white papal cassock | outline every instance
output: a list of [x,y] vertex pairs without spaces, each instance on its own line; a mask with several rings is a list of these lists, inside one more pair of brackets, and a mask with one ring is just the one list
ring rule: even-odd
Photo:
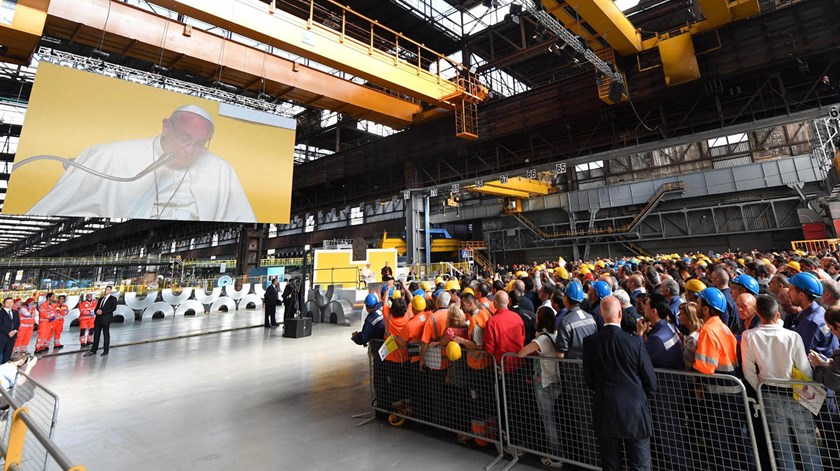
[[[252,208],[233,168],[225,160],[210,152],[204,152],[189,169],[171,169],[165,165],[133,182],[117,182],[99,177],[70,166],[49,193],[33,206],[26,214],[45,216],[107,217],[114,218],[153,218],[183,220],[257,222]],[[120,177],[133,177],[161,157],[160,137],[146,139],[116,142],[92,146],[81,153],[75,162],[105,174]]]

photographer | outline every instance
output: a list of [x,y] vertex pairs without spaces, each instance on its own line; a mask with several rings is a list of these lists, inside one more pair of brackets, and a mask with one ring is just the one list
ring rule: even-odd
[[[0,386],[8,393],[12,393],[15,389],[15,398],[21,406],[30,400],[34,395],[34,388],[29,385],[27,376],[18,376],[18,371],[21,371],[27,375],[31,372],[38,360],[34,355],[30,355],[25,352],[15,352],[9,361],[0,366]],[[8,410],[9,406],[4,399],[0,398],[0,410]]]
[[297,277],[287,283],[282,296],[282,301],[284,305],[284,319],[294,318],[298,310],[298,304],[300,285],[300,279]]

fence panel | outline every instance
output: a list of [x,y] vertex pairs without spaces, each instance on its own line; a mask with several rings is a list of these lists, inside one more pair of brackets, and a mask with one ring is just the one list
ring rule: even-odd
[[[592,427],[592,393],[585,384],[583,377],[582,362],[578,360],[561,360],[539,357],[528,357],[519,359],[507,353],[501,360],[507,367],[502,376],[504,408],[506,419],[506,445],[512,449],[547,457],[589,469],[601,469],[596,435]],[[534,374],[538,366],[542,369],[551,369],[557,373],[557,382],[543,384]],[[510,469],[516,463],[517,457],[506,469]],[[518,369],[516,359],[522,364]]]
[[[816,471],[840,469],[840,441],[837,436],[840,425],[835,396],[823,386],[817,383],[802,381],[765,381],[758,386],[758,394],[764,434],[772,454],[772,471],[783,470],[797,470]],[[813,403],[818,402],[814,399],[825,396],[824,401],[813,406],[814,413],[799,402],[799,395]]]
[[[658,388],[649,401],[653,427],[651,454],[653,469],[708,470],[749,470],[760,469],[755,431],[750,418],[746,389],[738,379],[725,375],[708,376],[696,373],[665,370],[656,370]],[[539,357],[526,357],[522,367],[514,371],[505,371],[502,377],[503,389],[503,409],[506,419],[506,443],[510,448],[547,457],[589,469],[601,469],[597,435],[592,428],[592,393],[584,382],[581,360],[561,360]],[[541,384],[542,375],[535,375],[538,365],[541,372],[550,369],[557,372],[557,383]]]
[[[48,433],[51,439],[54,435],[58,412],[59,400],[57,395],[34,380],[20,370],[17,374],[15,385],[12,389],[11,395],[14,400],[29,410],[29,416],[40,429]],[[45,447],[33,436],[31,431],[27,429],[23,455],[19,468],[22,471],[46,470],[49,462],[49,455]],[[11,425],[10,415],[12,411],[8,410],[2,413],[3,442],[7,444]]]
[[447,360],[441,347],[429,346],[430,350],[440,352],[440,365],[436,368],[431,367],[434,362],[428,361],[424,372],[419,369],[419,346],[413,345],[394,351],[383,361],[378,353],[383,344],[381,339],[369,343],[369,353],[371,357],[371,380],[374,410],[389,415],[390,423],[397,424],[404,419],[424,424],[458,434],[460,440],[473,440],[481,446],[495,445],[499,455],[484,469],[489,469],[502,458],[502,443],[500,421],[499,385],[494,358],[483,351],[469,351],[464,348],[462,358],[453,362]]

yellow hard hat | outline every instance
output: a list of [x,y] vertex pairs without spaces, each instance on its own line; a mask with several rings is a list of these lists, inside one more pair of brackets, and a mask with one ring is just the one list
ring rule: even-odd
[[703,260],[701,260],[697,262],[697,264],[698,266],[707,267],[707,262]]
[[402,296],[401,291],[396,289],[394,289],[391,295],[391,298],[394,299],[400,299]]
[[396,427],[400,427],[404,425],[406,423],[406,419],[402,417],[400,417],[394,414],[390,414],[388,420],[389,424]]
[[461,294],[463,295],[470,294],[474,295],[475,294],[473,290],[471,288],[467,287],[468,288],[464,288]]
[[421,288],[425,291],[430,291],[430,286],[428,282],[426,281],[422,281],[420,284]]
[[453,279],[447,281],[444,288],[445,291],[452,291],[450,290],[460,291],[460,287],[458,281]]
[[801,267],[798,261],[791,261],[787,263],[786,266],[797,271],[797,272],[801,272]]
[[440,284],[444,282],[442,277],[438,276],[440,277],[436,277],[434,283],[436,284],[434,285]]
[[590,269],[585,265],[582,265],[579,270],[579,273],[583,275],[585,275],[591,273]]
[[555,274],[557,274],[561,279],[565,280],[569,279],[569,274],[565,267],[559,267],[555,269]]
[[685,289],[694,293],[698,293],[703,290],[706,289],[706,285],[698,279],[689,279],[685,284]]
[[594,265],[595,264],[589,264],[588,267],[590,271],[594,271],[596,269]]
[[417,313],[422,312],[426,309],[426,299],[422,296],[418,295],[413,297],[411,304],[413,313]]
[[529,274],[525,271],[521,271],[521,270],[516,272],[515,277],[518,278],[527,277],[528,275]]
[[596,262],[596,266],[600,268],[605,268],[606,266],[605,262],[603,260],[599,260]]
[[513,291],[514,287],[514,280],[510,280],[512,281],[509,281],[505,288],[505,291],[509,292]]
[[745,264],[745,259],[741,258],[737,259],[737,261],[740,265],[744,266]]
[[451,361],[456,361],[460,359],[462,355],[462,352],[459,344],[451,340],[446,347],[446,357]]
[[767,258],[763,258],[762,261],[765,265],[770,265],[772,264],[771,261]]

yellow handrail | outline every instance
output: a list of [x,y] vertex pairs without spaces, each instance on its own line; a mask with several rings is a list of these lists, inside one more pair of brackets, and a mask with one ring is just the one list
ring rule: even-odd
[[813,253],[823,253],[830,250],[832,252],[837,251],[840,246],[840,239],[816,239],[814,240],[808,240],[792,241],[791,243],[793,251],[801,251]]

